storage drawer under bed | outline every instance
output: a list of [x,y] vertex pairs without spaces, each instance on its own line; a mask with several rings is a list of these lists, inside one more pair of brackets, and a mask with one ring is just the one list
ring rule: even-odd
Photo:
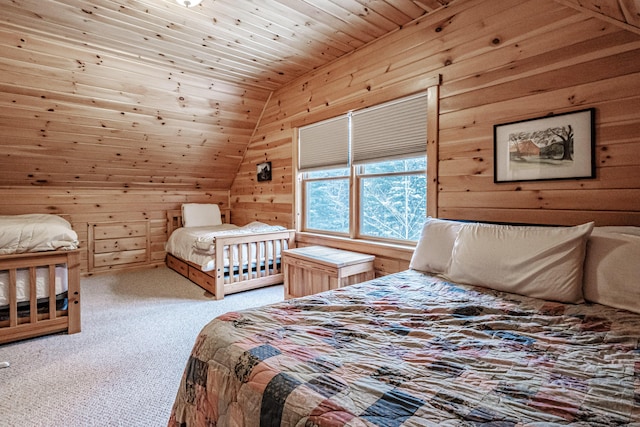
[[178,272],[184,276],[189,278],[189,266],[184,262],[177,259],[171,254],[167,254],[166,262],[168,267]]

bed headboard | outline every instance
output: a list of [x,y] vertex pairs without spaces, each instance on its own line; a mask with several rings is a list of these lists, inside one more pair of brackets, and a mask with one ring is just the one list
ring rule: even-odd
[[[167,210],[166,214],[167,222],[167,236],[171,235],[172,232],[183,225],[182,218],[182,212],[180,208],[176,210]],[[221,209],[221,217],[222,223],[231,223],[230,219],[231,211],[230,209]]]

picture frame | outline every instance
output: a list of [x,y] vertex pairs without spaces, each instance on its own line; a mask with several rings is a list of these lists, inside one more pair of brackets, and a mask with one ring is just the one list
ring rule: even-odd
[[586,109],[541,117],[494,125],[494,183],[511,182],[595,178],[595,108]]
[[270,161],[268,162],[263,162],[258,164],[257,167],[257,181],[260,182],[267,181],[271,181],[272,179],[272,166]]

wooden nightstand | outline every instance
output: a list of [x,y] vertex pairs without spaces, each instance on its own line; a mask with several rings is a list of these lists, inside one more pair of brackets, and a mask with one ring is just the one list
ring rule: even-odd
[[283,253],[285,298],[293,298],[317,293],[373,279],[374,275],[373,263],[375,256],[320,246],[311,246],[285,250]]

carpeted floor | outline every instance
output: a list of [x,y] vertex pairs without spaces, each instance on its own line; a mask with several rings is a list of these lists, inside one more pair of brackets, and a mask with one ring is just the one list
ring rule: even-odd
[[10,367],[0,369],[0,426],[162,426],[166,425],[185,364],[198,332],[211,319],[226,312],[283,300],[283,289],[281,285],[230,295],[218,302],[202,289],[166,267],[152,270],[104,275],[82,279],[82,332],[74,335],[58,334],[0,346],[0,361],[10,361]]

